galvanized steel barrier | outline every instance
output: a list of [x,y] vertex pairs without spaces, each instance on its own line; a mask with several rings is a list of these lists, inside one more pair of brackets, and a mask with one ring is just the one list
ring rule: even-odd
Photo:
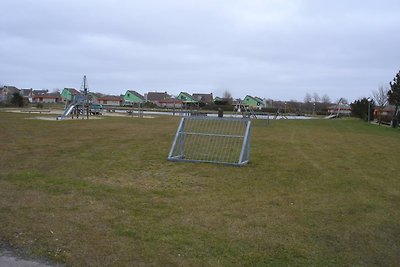
[[203,117],[191,117],[183,117],[180,122],[167,160],[176,161],[217,163],[237,166],[241,166],[248,163],[250,159],[250,144],[251,122],[250,118],[225,118]]

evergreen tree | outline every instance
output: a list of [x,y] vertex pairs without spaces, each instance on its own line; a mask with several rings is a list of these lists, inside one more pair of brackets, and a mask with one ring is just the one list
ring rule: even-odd
[[19,107],[23,107],[24,105],[24,100],[22,96],[17,92],[15,92],[15,94],[14,92],[10,101],[12,105]]
[[388,92],[388,101],[390,104],[395,106],[395,110],[392,121],[392,125],[393,127],[397,127],[398,121],[398,109],[400,105],[400,70],[396,75],[393,80],[393,82],[390,82],[390,88],[391,88]]
[[358,117],[364,120],[368,121],[368,109],[370,114],[369,120],[372,121],[373,119],[374,108],[375,106],[374,101],[369,102],[367,98],[364,98],[360,100],[356,100],[354,103],[350,103],[352,116]]

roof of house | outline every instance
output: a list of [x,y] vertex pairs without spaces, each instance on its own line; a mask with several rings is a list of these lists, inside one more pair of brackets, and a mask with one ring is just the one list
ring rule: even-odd
[[48,94],[48,90],[44,89],[42,90],[32,90],[32,95],[34,96],[39,95],[43,95]]
[[208,94],[196,93],[192,95],[195,100],[200,101],[207,103],[209,103],[213,102],[213,95],[212,93]]
[[20,91],[17,87],[13,86],[3,86],[3,89],[6,89],[7,93],[11,95],[12,94]]
[[74,88],[64,88],[64,90],[68,90],[72,95],[77,95],[81,94],[79,91]]
[[170,98],[168,99],[164,99],[157,101],[161,104],[166,104],[170,103],[173,104],[173,103],[177,104],[181,104],[184,102],[180,100],[175,98]]
[[147,97],[147,101],[153,102],[154,101],[158,101],[166,99],[170,97],[167,93],[168,92],[148,92]]
[[122,101],[122,97],[121,96],[105,95],[107,96],[102,96],[97,98],[98,101]]
[[388,105],[383,108],[383,109],[379,107],[375,107],[375,110],[390,111],[395,111],[395,106],[393,105]]
[[249,95],[245,95],[247,96],[243,99],[250,98],[256,101],[256,102],[260,102],[263,103],[263,100],[262,99],[258,97],[254,97]]
[[184,99],[180,99],[184,102],[198,102],[198,101],[194,99],[191,95],[185,92],[181,92],[178,96],[178,97],[181,96],[182,98],[182,95]]
[[32,88],[30,89],[20,89],[20,93],[23,97],[27,97],[31,96],[33,92]]
[[49,93],[39,94],[35,94],[34,93],[33,98],[45,98],[49,99],[54,98],[61,98],[61,96],[59,92],[55,92],[53,93]]
[[133,90],[128,90],[126,91],[134,95],[140,99],[144,101],[145,101],[145,100],[144,96]]
[[262,98],[256,96],[254,97],[257,101],[258,99],[258,102],[264,102]]

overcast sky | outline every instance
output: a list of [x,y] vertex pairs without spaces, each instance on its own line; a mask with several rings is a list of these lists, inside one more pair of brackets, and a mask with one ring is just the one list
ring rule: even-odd
[[303,100],[306,93],[326,94],[333,100],[344,97],[351,101],[360,97],[371,95],[371,91],[391,81],[400,68],[400,21],[398,1],[392,0],[369,1],[335,0],[174,0],[115,1],[95,0],[0,0],[0,83],[21,88],[48,89],[71,87],[80,88],[83,76],[87,75],[90,91],[120,94],[131,88],[142,94],[151,91],[166,91],[176,95],[181,91],[205,93],[212,92],[217,96],[228,90],[235,97],[243,98],[246,94],[278,100]]

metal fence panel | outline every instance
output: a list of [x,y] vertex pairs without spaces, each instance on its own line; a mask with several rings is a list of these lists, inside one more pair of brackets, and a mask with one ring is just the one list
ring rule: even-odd
[[202,117],[183,117],[180,122],[168,157],[169,160],[174,161],[205,162],[226,164],[240,166],[249,162],[250,156],[250,143],[251,121],[249,118],[224,118]]

